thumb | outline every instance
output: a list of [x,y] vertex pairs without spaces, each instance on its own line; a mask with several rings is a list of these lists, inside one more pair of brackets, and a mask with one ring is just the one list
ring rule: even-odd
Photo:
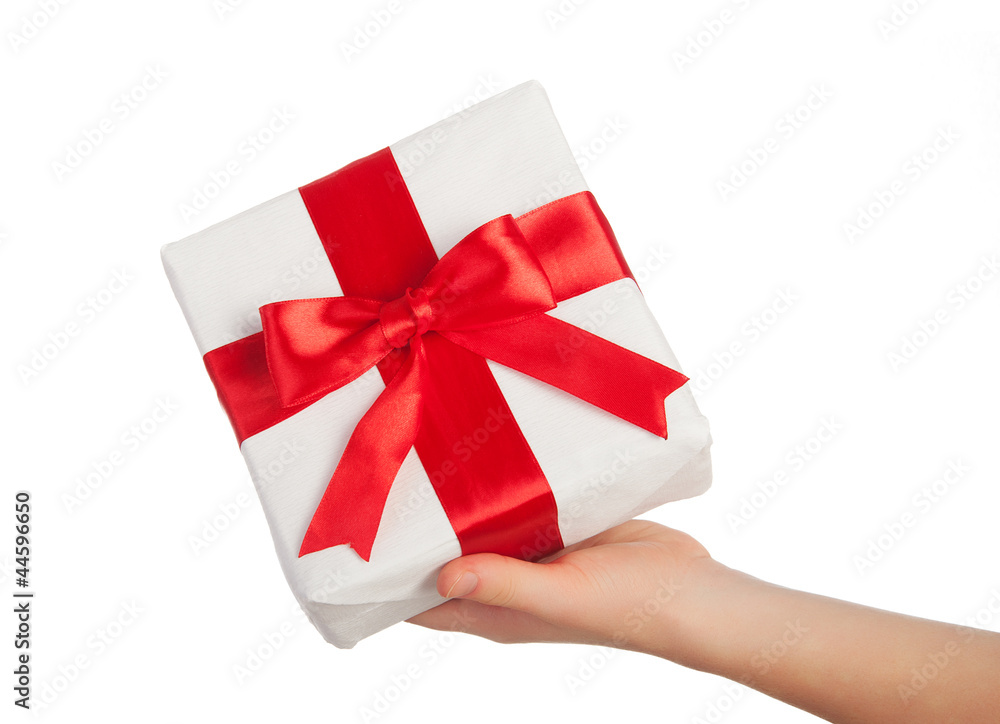
[[527,562],[493,553],[478,553],[461,557],[450,562],[442,568],[437,581],[438,592],[445,598],[460,598],[485,604],[518,610],[544,618],[557,614],[557,609],[563,596],[559,594],[560,584],[566,572],[548,564]]

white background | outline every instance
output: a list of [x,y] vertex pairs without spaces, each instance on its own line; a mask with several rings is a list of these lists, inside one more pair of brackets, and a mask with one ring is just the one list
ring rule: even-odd
[[[1000,630],[1000,568],[997,553],[1000,276],[967,286],[1000,251],[996,210],[1000,179],[1000,8],[988,0],[906,3],[905,22],[892,26],[889,0],[809,3],[781,0],[659,3],[621,1],[476,3],[434,0],[345,3],[245,1],[223,13],[213,1],[49,3],[8,0],[1,14],[0,233],[4,455],[0,527],[3,596],[11,601],[14,490],[32,491],[33,693],[50,721],[364,720],[381,695],[395,699],[376,721],[652,721],[801,722],[812,717],[713,677],[640,655],[567,645],[500,645],[400,624],[344,652],[328,646],[295,610],[237,447],[160,266],[158,248],[382,148],[482,96],[532,78],[540,80],[685,372],[701,384],[699,403],[713,425],[715,482],[709,494],[651,512],[647,517],[691,532],[725,563],[783,585],[951,622],[980,614],[979,626]],[[205,209],[185,220],[180,207],[234,158],[243,170]],[[238,147],[285,107],[296,119],[251,161]],[[905,190],[864,233],[853,238],[844,230],[897,179]],[[13,615],[3,622],[4,720],[12,707]],[[831,418],[840,430],[802,465],[796,451]],[[782,118],[809,100],[815,86],[828,95],[790,135]],[[943,128],[957,138],[917,175],[911,157],[925,153]],[[746,161],[750,179],[724,198],[717,185]],[[82,159],[66,158],[104,120],[107,132]],[[967,468],[954,485],[932,485],[954,461]],[[136,90],[150,66],[167,74],[151,91]],[[941,311],[948,321],[922,336],[920,324]],[[772,151],[760,168],[748,159],[770,138]],[[367,38],[372,12],[391,20]],[[697,36],[726,10],[720,33]],[[786,484],[751,497],[781,472]],[[898,541],[882,535],[909,515]],[[120,95],[143,96],[125,116]],[[86,478],[114,458],[110,476]],[[920,346],[901,364],[905,338]],[[112,301],[88,313],[89,298]],[[977,290],[959,308],[961,288]],[[196,551],[195,537],[215,537]]]

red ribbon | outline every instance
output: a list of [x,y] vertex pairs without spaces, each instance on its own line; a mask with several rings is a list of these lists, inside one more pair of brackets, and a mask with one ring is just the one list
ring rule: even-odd
[[311,402],[359,377],[396,349],[409,349],[398,370],[356,427],[307,530],[299,556],[347,542],[367,561],[392,482],[414,442],[420,425],[426,361],[421,339],[436,332],[460,347],[551,384],[664,438],[667,434],[663,398],[687,380],[680,373],[544,313],[556,307],[549,279],[510,215],[486,223],[457,244],[431,270],[420,286],[389,302],[352,297],[295,300],[272,303],[260,308],[268,368],[282,405],[291,406]]
[[[516,219],[506,215],[477,228],[437,261],[390,153],[386,149],[300,190],[347,297],[282,301],[260,307],[263,332],[206,354],[206,363],[240,440],[291,415],[377,366],[387,386],[357,425],[305,533],[299,556],[347,542],[368,561],[390,488],[409,450],[415,447],[466,554],[484,549],[524,558],[543,555],[561,547],[554,497],[485,363],[487,358],[552,385],[666,439],[663,399],[687,381],[685,375],[546,314],[557,302],[628,274],[609,226],[589,193],[567,197]],[[477,451],[465,456],[462,440]]]

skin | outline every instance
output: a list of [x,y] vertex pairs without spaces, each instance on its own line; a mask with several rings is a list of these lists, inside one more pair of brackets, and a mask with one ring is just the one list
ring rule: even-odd
[[705,547],[686,534],[649,521],[633,520],[565,549],[537,564],[488,553],[464,556],[445,564],[437,580],[438,593],[450,600],[409,620],[438,631],[460,629],[499,642],[563,642],[610,646],[641,652],[734,680],[835,723],[971,724],[1000,722],[1000,634],[898,614],[774,585],[727,567],[711,558]]

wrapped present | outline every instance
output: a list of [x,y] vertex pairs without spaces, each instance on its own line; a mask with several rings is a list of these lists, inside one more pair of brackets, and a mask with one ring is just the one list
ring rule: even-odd
[[644,301],[607,221],[588,189],[539,83],[529,82],[508,90],[331,174],[163,248],[164,266],[253,478],[285,576],[299,604],[326,640],[341,648],[442,602],[434,587],[442,564],[465,553],[492,551],[534,561],[666,502],[701,494],[710,486],[709,430],[672,352]]

